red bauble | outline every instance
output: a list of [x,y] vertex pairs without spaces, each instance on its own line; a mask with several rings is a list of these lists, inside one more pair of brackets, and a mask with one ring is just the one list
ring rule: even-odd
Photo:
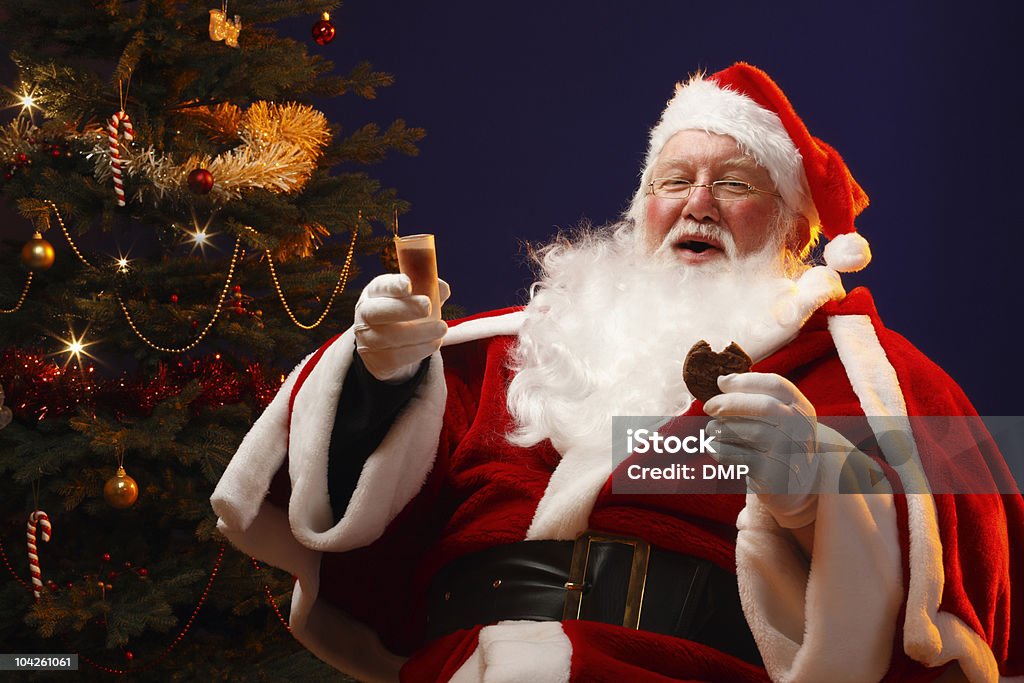
[[190,172],[187,180],[189,188],[193,193],[200,194],[208,194],[213,187],[214,181],[213,175],[206,168],[197,168]]
[[317,44],[322,45],[326,45],[334,40],[336,33],[336,29],[333,23],[330,19],[330,13],[324,12],[321,19],[314,24],[312,28],[312,37]]
[[178,303],[178,295],[173,293],[170,297],[170,301],[173,305]]

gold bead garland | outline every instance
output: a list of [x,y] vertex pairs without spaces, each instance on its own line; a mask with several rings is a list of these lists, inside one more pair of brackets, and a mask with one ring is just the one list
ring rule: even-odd
[[[234,270],[240,257],[243,252],[240,240],[236,240],[234,250],[229,264],[227,277],[211,319],[197,337],[186,346],[177,348],[165,347],[156,344],[147,338],[136,325],[120,293],[116,293],[117,300],[129,326],[139,339],[152,349],[165,353],[184,353],[196,347],[214,326],[222,310],[225,299],[234,275]],[[67,229],[58,208],[52,201],[48,200],[43,200],[53,211],[69,245],[82,263],[92,270],[98,270],[84,256],[78,248]],[[28,292],[28,282],[22,296],[22,301]]]
[[68,231],[60,213],[55,203],[48,199],[42,201],[50,207],[57,219],[63,233],[73,251],[82,263],[90,269],[96,269],[81,253]]
[[[237,264],[244,254],[240,238],[235,243],[226,278],[212,316],[208,323],[193,341],[184,346],[175,348],[158,345],[145,336],[135,323],[120,292],[115,292],[118,303],[130,328],[142,342],[154,350],[164,353],[185,353],[196,347],[208,334],[218,319],[223,309],[223,305],[232,282]],[[298,320],[287,300],[277,275],[271,250],[265,250],[268,265],[275,290],[289,319],[298,327],[305,330],[314,329],[324,321],[329,313],[337,296],[344,291],[350,271],[358,235],[358,223],[353,232],[348,251],[337,282],[323,310],[316,320],[310,324],[305,324]],[[55,203],[48,199],[42,201],[51,208],[69,245],[79,260],[91,270],[98,270],[80,251],[70,234]],[[18,311],[25,301],[33,280],[33,274],[30,272],[18,301],[13,309],[0,309],[0,313],[8,314]],[[247,231],[257,233],[253,228],[246,226]]]
[[14,307],[9,309],[0,309],[0,314],[11,314],[16,312],[21,309],[26,299],[33,280],[33,273],[29,272],[27,275],[24,287],[18,300]]
[[241,246],[241,240],[237,238],[231,259],[229,263],[227,276],[216,305],[212,318],[194,340],[184,347],[174,348],[160,346],[149,340],[136,326],[120,294],[116,295],[120,306],[130,327],[140,340],[152,349],[165,353],[184,353],[196,347],[213,327],[220,314],[234,275],[235,266],[244,252]]
[[340,273],[339,278],[320,316],[312,323],[307,325],[297,319],[287,301],[277,276],[272,255],[270,250],[265,250],[268,265],[275,289],[286,313],[292,322],[301,329],[310,330],[315,328],[321,324],[328,314],[336,297],[346,286],[358,234],[358,227],[353,230],[353,234],[345,261]]

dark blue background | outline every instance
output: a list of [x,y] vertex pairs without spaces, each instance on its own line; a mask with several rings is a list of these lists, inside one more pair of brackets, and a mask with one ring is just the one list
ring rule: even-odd
[[[396,76],[396,84],[366,104],[345,100],[328,107],[330,117],[353,126],[400,116],[428,131],[419,157],[391,161],[374,171],[413,203],[400,231],[437,233],[441,275],[452,284],[454,301],[472,312],[523,302],[531,278],[520,243],[541,240],[586,218],[598,224],[617,218],[634,190],[650,129],[677,81],[701,66],[713,72],[741,59],[763,67],[782,86],[813,133],[837,147],[872,200],[857,225],[872,244],[875,260],[864,273],[844,276],[845,286],[869,285],[885,322],[911,340],[958,380],[983,414],[1022,414],[1019,303],[1020,205],[1024,190],[1024,137],[1017,93],[1021,83],[1021,10],[1012,2],[900,3],[589,1],[489,3],[459,0],[440,3],[351,0],[333,13],[339,36],[328,46],[309,45],[344,68],[363,58]],[[313,19],[285,27],[305,40]]]
[[[1024,138],[1017,90],[1021,87],[1021,10],[1015,2],[753,2],[585,1],[523,2],[351,0],[333,13],[339,35],[331,45],[317,46],[308,35],[316,16],[289,21],[281,28],[345,70],[365,59],[396,76],[396,84],[368,103],[351,96],[321,104],[329,116],[351,130],[371,120],[384,124],[399,116],[428,131],[417,158],[396,157],[371,171],[413,204],[401,224],[402,233],[436,232],[441,273],[453,286],[453,302],[472,312],[524,302],[531,277],[522,246],[587,219],[599,224],[617,218],[634,191],[648,135],[676,81],[699,67],[714,71],[742,59],[763,67],[780,83],[813,133],[839,149],[872,201],[857,223],[874,248],[875,260],[864,273],[844,276],[846,286],[868,285],[888,326],[904,334],[960,382],[983,415],[1024,415],[1019,340],[1020,205],[1024,196]],[[377,273],[370,261],[357,286]],[[231,3],[245,20],[245,0]]]

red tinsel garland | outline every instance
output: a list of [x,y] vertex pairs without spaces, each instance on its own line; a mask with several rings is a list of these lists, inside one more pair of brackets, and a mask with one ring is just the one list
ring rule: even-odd
[[249,401],[262,409],[269,404],[282,382],[280,374],[255,362],[240,370],[235,368],[221,358],[219,354],[187,362],[180,361],[169,365],[161,364],[155,376],[140,380],[128,378],[97,378],[91,366],[84,371],[75,366],[61,367],[51,361],[41,352],[10,348],[0,353],[0,382],[6,393],[6,403],[17,418],[29,421],[41,421],[49,417],[60,416],[81,408],[92,411],[97,407],[113,408],[119,415],[146,416],[162,401],[181,393],[185,386],[194,380],[199,382],[201,393],[190,405],[192,412]]

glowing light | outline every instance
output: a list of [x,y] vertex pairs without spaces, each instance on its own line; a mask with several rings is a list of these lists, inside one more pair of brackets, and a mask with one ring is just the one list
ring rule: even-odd
[[181,228],[185,234],[185,243],[191,243],[190,255],[194,253],[198,248],[204,257],[207,247],[216,248],[211,238],[218,233],[210,232],[209,228],[214,216],[212,212],[203,224],[200,224],[193,208],[191,217],[192,221],[192,229]]
[[117,256],[110,255],[112,262],[112,267],[119,273],[129,273],[132,269],[133,259],[130,258],[130,250],[123,253],[119,247]]
[[40,109],[39,104],[43,99],[37,95],[37,86],[27,86],[23,84],[18,92],[5,88],[13,98],[14,104],[10,105],[12,107],[22,107],[19,116],[27,112],[31,116],[34,110]]
[[68,332],[68,338],[63,338],[55,335],[51,335],[64,346],[62,350],[56,353],[62,353],[67,354],[61,369],[65,369],[73,360],[78,367],[80,372],[85,372],[83,365],[83,356],[97,362],[101,362],[86,349],[96,342],[86,342],[85,338],[88,333],[88,327],[79,336],[69,325]]

